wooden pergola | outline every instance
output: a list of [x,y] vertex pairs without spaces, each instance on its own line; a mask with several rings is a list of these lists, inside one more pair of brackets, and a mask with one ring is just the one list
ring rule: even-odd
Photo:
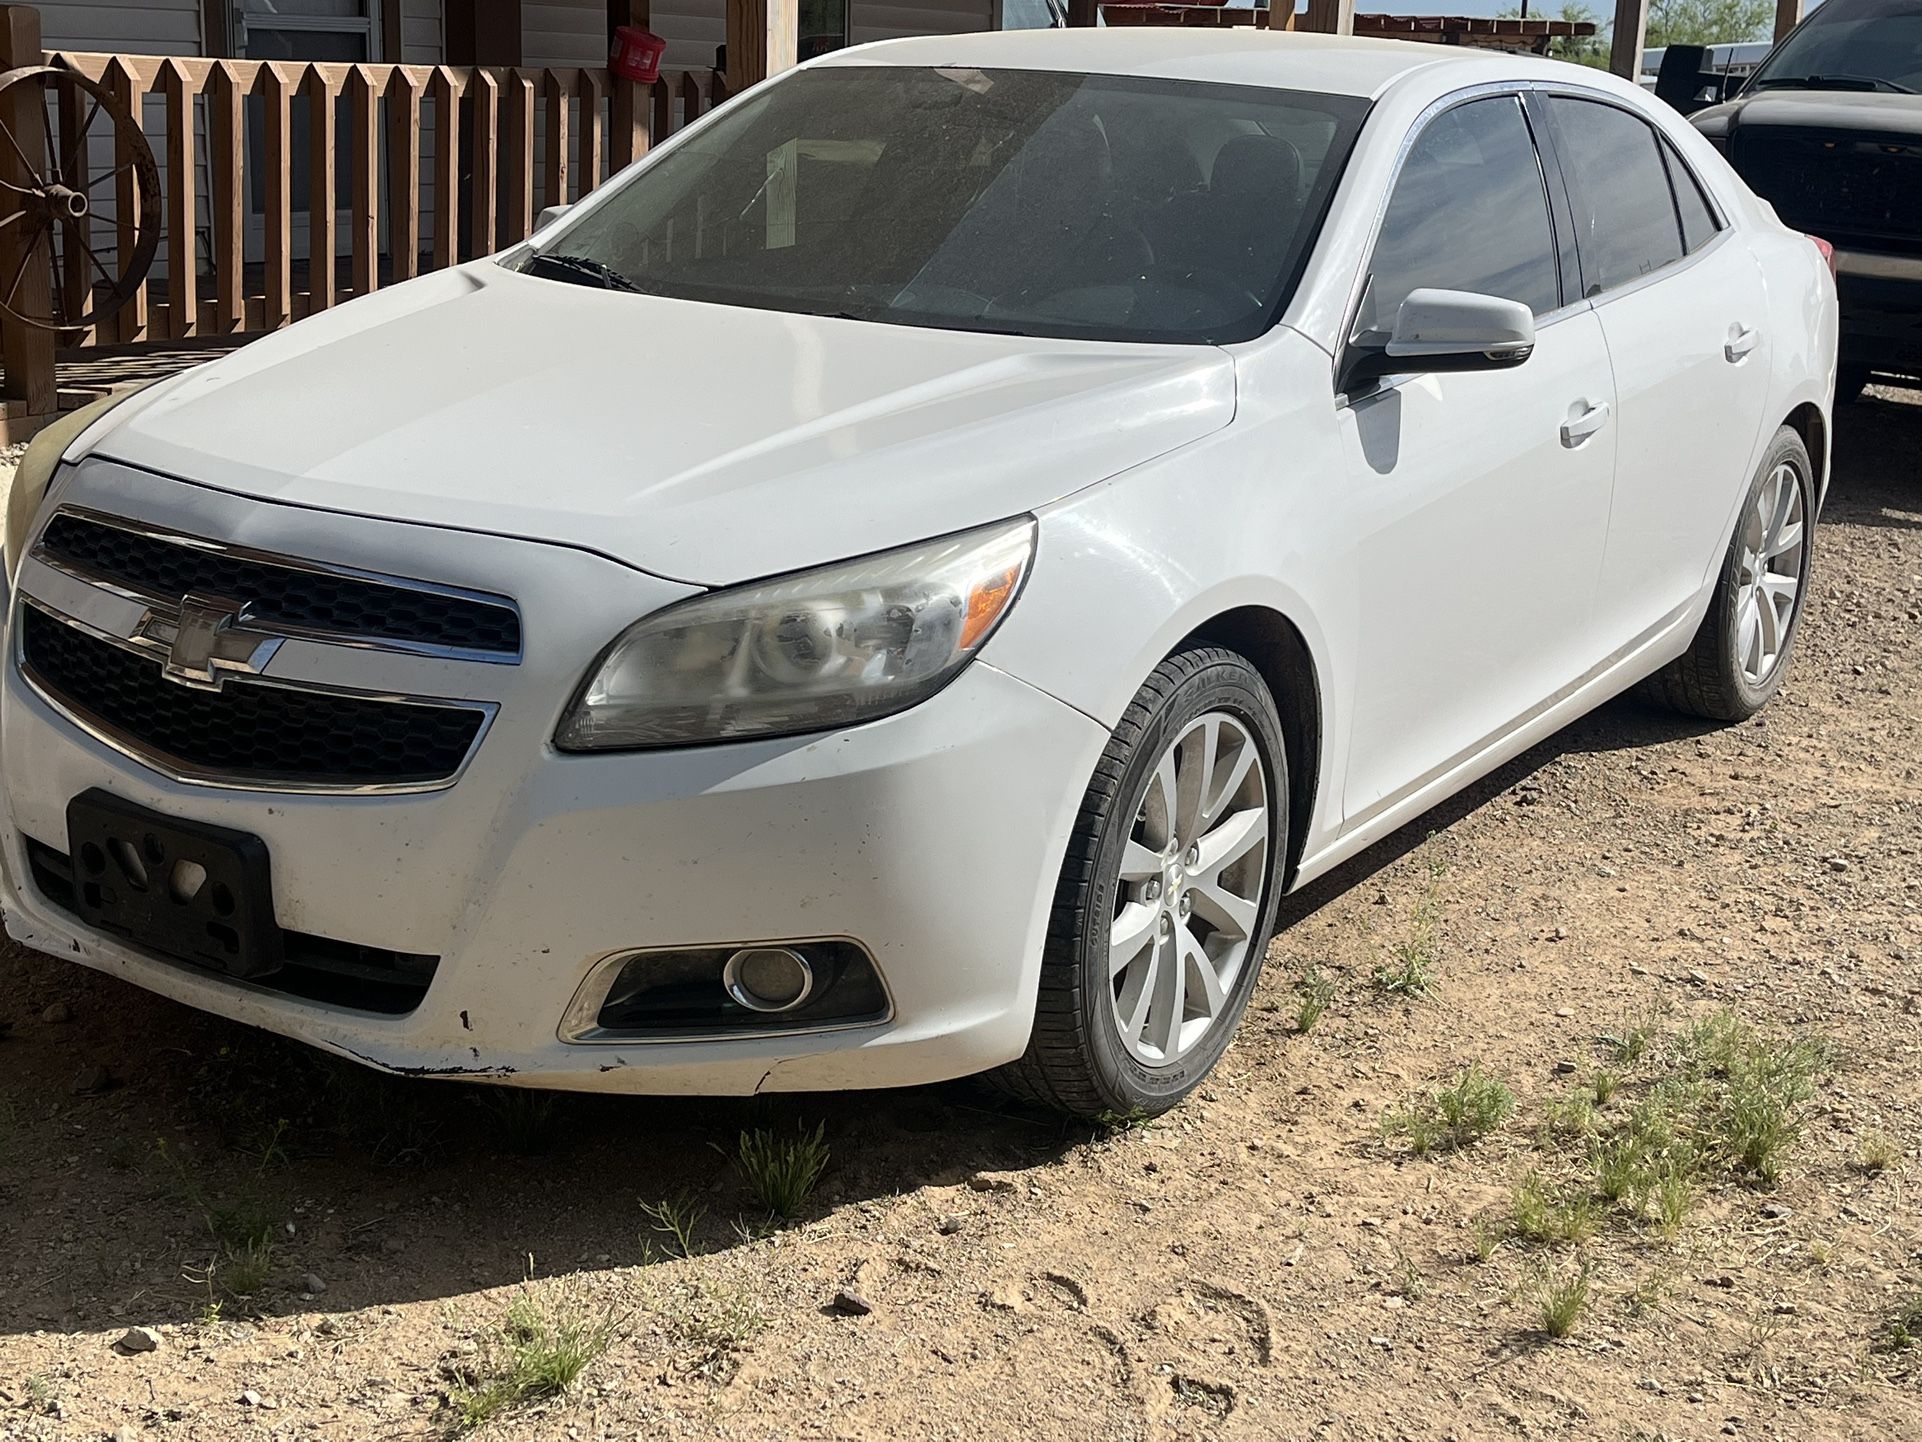
[[[796,63],[798,0],[727,0],[728,79],[734,91]],[[1332,34],[1383,34],[1461,43],[1450,34],[1474,35],[1473,29],[1465,26],[1456,32],[1410,27],[1358,27],[1354,0],[1307,0],[1306,9],[1290,13],[1282,25],[1270,14],[1269,27]],[[1650,0],[1616,0],[1610,54],[1612,71],[1631,80],[1638,77],[1645,45]],[[1804,0],[1777,0],[1774,33],[1780,39],[1802,19]],[[1068,0],[1069,26],[1094,26],[1101,8],[1101,0]],[[1558,26],[1567,22],[1544,20],[1516,22],[1515,36],[1525,38],[1558,32],[1518,28],[1524,26]],[[618,0],[645,15],[649,0]],[[1398,19],[1414,17],[1367,17],[1377,19]]]

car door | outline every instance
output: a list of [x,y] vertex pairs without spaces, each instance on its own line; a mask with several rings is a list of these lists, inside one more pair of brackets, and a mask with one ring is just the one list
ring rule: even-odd
[[1763,329],[1766,310],[1761,267],[1738,231],[1725,225],[1672,143],[1639,115],[1604,99],[1555,94],[1542,97],[1573,211],[1584,294],[1592,301],[1607,341],[1619,404],[1614,500],[1597,604],[1597,620],[1621,647],[1660,629],[1695,599],[1728,543],[1728,528],[1755,461],[1768,394],[1771,339]]
[[1527,304],[1536,315],[1536,346],[1528,361],[1512,369],[1396,377],[1339,410],[1348,494],[1357,530],[1358,656],[1344,796],[1345,827],[1359,827],[1478,751],[1597,664],[1589,613],[1603,552],[1615,450],[1613,383],[1600,326],[1557,263],[1567,217],[1558,216],[1524,105],[1516,94],[1469,99],[1428,117],[1406,153],[1383,214],[1351,344],[1391,331],[1400,302],[1415,288],[1433,287],[1495,295]]

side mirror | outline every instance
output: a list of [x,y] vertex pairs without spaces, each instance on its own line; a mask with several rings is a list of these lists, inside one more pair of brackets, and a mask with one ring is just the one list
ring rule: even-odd
[[573,207],[571,202],[546,207],[541,210],[536,220],[535,231],[543,230],[566,215]]
[[1392,333],[1385,345],[1357,350],[1343,372],[1342,389],[1348,392],[1361,383],[1396,374],[1478,371],[1511,368],[1525,362],[1532,353],[1535,337],[1532,312],[1519,302],[1481,294],[1422,287],[1410,293],[1400,307]]

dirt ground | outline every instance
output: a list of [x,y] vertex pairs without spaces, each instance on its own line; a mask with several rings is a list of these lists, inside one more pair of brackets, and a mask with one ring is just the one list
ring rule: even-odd
[[[0,1438],[440,1437],[458,1428],[457,1399],[513,1350],[500,1328],[510,1305],[584,1336],[589,1365],[564,1394],[503,1410],[478,1435],[563,1439],[640,1438],[1922,1438],[1922,1346],[1890,1320],[1922,1292],[1922,708],[1922,393],[1883,390],[1842,416],[1810,610],[1787,690],[1757,723],[1719,730],[1618,700],[1293,900],[1241,1037],[1204,1093],[1159,1123],[1091,1131],[1005,1110],[970,1087],[744,1104],[557,1099],[365,1075],[50,959],[0,951]],[[1599,1110],[1603,1132],[1676,1061],[1664,1038],[1726,1011],[1763,1030],[1820,1037],[1833,1066],[1794,1110],[1777,1180],[1703,1177],[1662,1229],[1602,1200],[1572,1242],[1528,1241],[1507,1223],[1533,1173],[1564,1185],[1571,1089],[1620,1093]],[[1514,1088],[1516,1111],[1476,1145],[1418,1156],[1382,1122],[1473,1063]],[[793,1225],[766,1227],[731,1156],[744,1129],[821,1127],[830,1153],[824,1180]],[[1587,1302],[1564,1340],[1544,1331],[1543,1289],[1587,1282]],[[1308,968],[1333,985],[1330,1007],[1310,1032],[1297,1023]],[[1430,975],[1425,994],[1401,995],[1376,980],[1414,956]],[[1622,1042],[1644,1023],[1658,1038],[1639,1062]],[[872,1310],[835,1308],[844,1288]]]

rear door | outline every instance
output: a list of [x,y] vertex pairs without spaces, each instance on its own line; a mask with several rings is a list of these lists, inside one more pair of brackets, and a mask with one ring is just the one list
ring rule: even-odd
[[1616,481],[1596,610],[1597,623],[1622,647],[1668,623],[1696,597],[1727,546],[1732,519],[1761,445],[1771,348],[1760,265],[1738,231],[1728,226],[1670,141],[1627,107],[1598,97],[1552,94],[1541,97],[1573,212],[1583,292],[1592,303],[1607,342],[1618,400]]

